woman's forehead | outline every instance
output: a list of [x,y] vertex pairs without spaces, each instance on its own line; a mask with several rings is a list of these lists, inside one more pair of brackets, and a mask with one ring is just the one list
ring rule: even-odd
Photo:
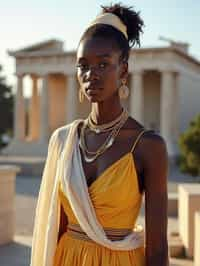
[[81,58],[98,57],[114,57],[119,56],[119,50],[116,45],[112,40],[106,40],[102,38],[92,38],[90,39],[86,39],[81,41],[78,48],[77,53],[77,58]]

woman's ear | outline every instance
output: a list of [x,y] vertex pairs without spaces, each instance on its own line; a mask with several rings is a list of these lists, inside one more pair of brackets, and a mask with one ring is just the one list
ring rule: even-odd
[[126,79],[127,81],[128,75],[128,62],[122,62],[121,64],[120,75],[120,79]]

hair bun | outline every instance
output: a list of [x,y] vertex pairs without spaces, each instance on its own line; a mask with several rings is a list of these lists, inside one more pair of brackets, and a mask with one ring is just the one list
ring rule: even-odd
[[133,7],[128,7],[120,4],[116,4],[112,5],[112,4],[108,6],[101,6],[103,10],[102,9],[102,13],[111,13],[117,15],[126,26],[127,28],[128,40],[130,48],[136,44],[140,46],[140,34],[143,33],[142,27],[144,26],[144,23],[140,16],[140,12],[135,12],[133,9]]

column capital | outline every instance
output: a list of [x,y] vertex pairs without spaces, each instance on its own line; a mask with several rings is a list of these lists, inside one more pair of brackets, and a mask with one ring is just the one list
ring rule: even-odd
[[14,75],[18,78],[25,78],[23,77],[27,74],[23,73],[14,73]]
[[170,74],[175,73],[179,73],[174,69],[166,67],[168,68],[165,68],[161,67],[160,69],[159,67],[159,71],[162,75],[162,73],[168,73]]
[[30,74],[31,79],[38,79],[39,78],[38,74],[34,73],[30,73],[29,76]]
[[161,72],[161,73],[166,74],[172,74],[174,72],[172,70],[168,69],[163,69]]
[[161,72],[161,84],[163,84],[163,86],[171,86],[167,83],[173,83],[174,78],[178,75],[178,73],[172,70],[165,70]]
[[144,69],[135,69],[129,74],[136,75],[143,75],[145,71]]

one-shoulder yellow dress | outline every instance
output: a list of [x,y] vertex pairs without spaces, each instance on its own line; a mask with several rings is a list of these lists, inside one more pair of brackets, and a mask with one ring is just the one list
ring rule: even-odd
[[[96,214],[98,220],[104,228],[121,229],[132,229],[136,226],[136,222],[140,209],[142,201],[142,195],[139,190],[139,186],[137,176],[134,160],[132,152],[139,137],[138,136],[130,152],[128,152],[110,166],[90,185],[88,189]],[[54,266],[145,266],[145,251],[143,246],[139,248],[128,251],[124,251],[112,250],[100,245],[95,242],[77,238],[70,235],[67,231],[63,234],[60,239],[57,246],[54,258]],[[68,218],[69,225],[70,224],[78,225],[78,222],[62,189],[62,185],[60,183],[59,190],[59,196],[65,212]]]

